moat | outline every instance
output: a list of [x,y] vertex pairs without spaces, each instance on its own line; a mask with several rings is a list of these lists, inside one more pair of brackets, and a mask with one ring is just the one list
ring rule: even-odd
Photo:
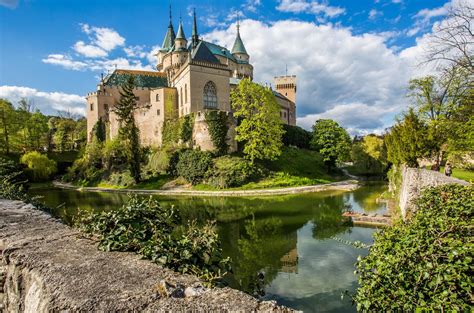
[[[341,214],[349,208],[355,212],[386,213],[385,204],[375,201],[386,189],[386,185],[366,185],[352,192],[332,191],[288,196],[253,198],[182,197],[174,198],[157,196],[163,206],[174,206],[180,209],[184,224],[193,218],[201,222],[210,219],[216,220],[219,234],[225,256],[231,256],[234,273],[226,277],[226,282],[232,287],[262,298],[275,300],[280,304],[306,312],[356,312],[349,296],[340,297],[347,291],[350,295],[357,287],[357,278],[354,273],[357,257],[366,255],[368,250],[357,248],[345,241],[358,241],[370,245],[376,228],[354,227],[341,222]],[[72,223],[79,212],[78,208],[89,210],[108,210],[118,207],[126,201],[127,194],[84,192],[51,188],[31,189],[32,194],[44,196],[43,201],[56,210],[52,213],[67,223]]]

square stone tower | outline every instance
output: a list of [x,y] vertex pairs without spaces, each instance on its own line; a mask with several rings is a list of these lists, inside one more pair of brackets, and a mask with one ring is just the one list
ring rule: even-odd
[[296,93],[297,89],[296,80],[296,75],[286,75],[284,76],[278,76],[274,77],[274,82],[277,93],[278,92],[287,98],[295,104],[296,104]]

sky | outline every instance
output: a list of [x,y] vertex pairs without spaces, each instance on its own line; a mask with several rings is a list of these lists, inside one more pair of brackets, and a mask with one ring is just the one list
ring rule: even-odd
[[175,32],[181,17],[187,37],[191,35],[192,9],[196,8],[199,35],[204,39],[231,48],[235,38],[237,19],[241,25],[241,36],[254,68],[254,81],[273,84],[273,77],[285,73],[297,75],[297,124],[307,129],[319,118],[332,118],[354,134],[380,133],[394,123],[394,118],[411,103],[406,95],[409,78],[430,73],[432,69],[420,65],[433,25],[443,21],[450,7],[462,1],[474,4],[474,0],[218,0],[199,1],[157,0],[152,1],[98,0],[0,0],[0,98],[5,98],[15,104],[23,97],[30,99],[34,106],[48,115],[63,111],[79,114],[85,113],[85,94],[95,90],[101,74],[119,68],[154,70],[156,63],[154,55],[162,43],[169,21],[169,8],[171,4]]

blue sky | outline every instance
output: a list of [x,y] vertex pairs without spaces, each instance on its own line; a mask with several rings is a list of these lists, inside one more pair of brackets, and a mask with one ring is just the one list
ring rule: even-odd
[[[417,71],[413,69],[426,37],[431,31],[433,24],[445,18],[449,6],[458,1],[426,0],[360,0],[354,1],[332,0],[325,1],[307,0],[244,0],[212,1],[171,1],[175,30],[181,15],[188,37],[191,31],[191,10],[196,7],[199,31],[206,39],[230,47],[235,37],[235,24],[238,17],[242,22],[241,34],[254,66],[255,79],[260,82],[271,82],[273,75],[281,75],[287,65],[290,73],[298,75],[298,124],[307,127],[317,118],[326,117],[334,118],[354,132],[358,129],[366,132],[379,131],[393,122],[393,117],[405,107],[407,102],[404,96],[407,80]],[[152,69],[154,65],[153,53],[162,42],[168,23],[170,1],[80,1],[0,0],[0,96],[15,102],[22,96],[30,97],[35,105],[46,113],[53,113],[60,109],[69,110],[79,113],[83,110],[83,96],[94,89],[100,74],[115,67]]]

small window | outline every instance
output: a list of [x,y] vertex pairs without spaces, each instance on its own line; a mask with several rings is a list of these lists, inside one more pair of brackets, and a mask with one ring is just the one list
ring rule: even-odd
[[109,111],[109,107],[108,104],[104,104],[104,109],[105,111]]
[[159,94],[156,94],[156,102],[159,102],[160,96],[159,98]]
[[160,116],[160,109],[157,109],[157,115]]
[[94,109],[93,103],[90,103],[90,111],[93,111]]
[[287,115],[285,111],[283,115],[284,115],[284,117],[285,119]]
[[185,84],[185,103],[187,103],[188,102],[187,97],[187,84]]

